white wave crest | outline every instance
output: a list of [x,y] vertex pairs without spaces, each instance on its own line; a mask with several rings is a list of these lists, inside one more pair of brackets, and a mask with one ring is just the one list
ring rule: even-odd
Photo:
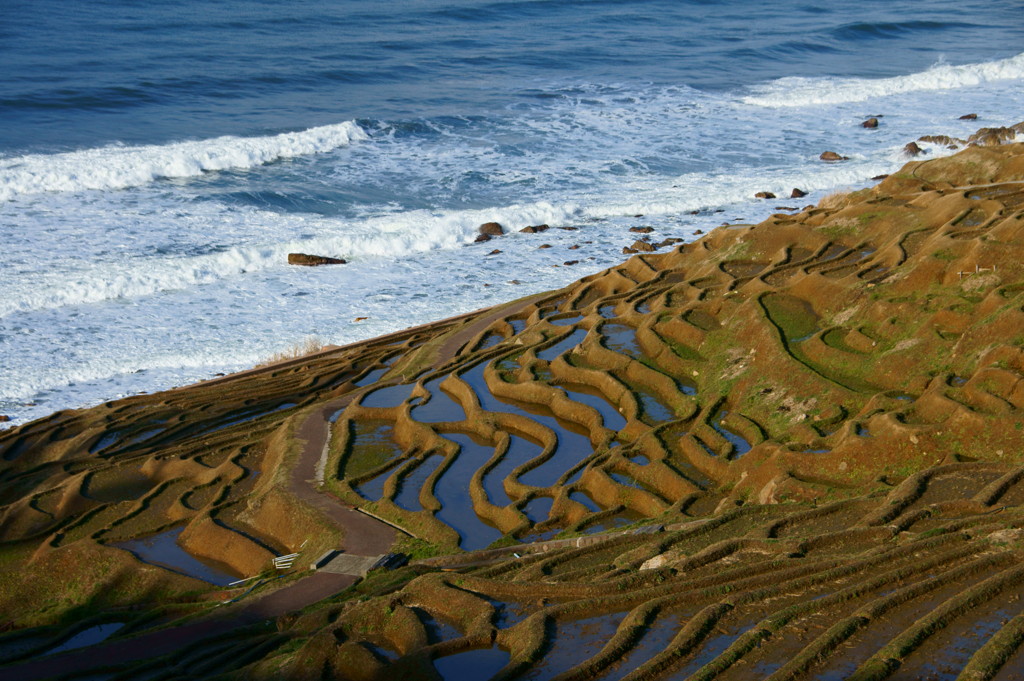
[[210,171],[251,168],[279,160],[330,151],[354,142],[368,139],[368,134],[353,121],[271,136],[255,137],[226,136],[204,140],[140,146],[111,146],[57,154],[37,154],[0,159],[0,201],[7,201],[19,195],[47,192],[67,192],[118,189],[144,185],[158,179],[194,177]]
[[[435,250],[456,248],[473,241],[478,234],[477,227],[484,222],[498,221],[510,232],[532,224],[566,224],[580,213],[575,203],[554,205],[547,202],[517,204],[493,209],[434,212],[419,210],[352,223],[328,218],[304,220],[304,224],[318,233],[311,238],[256,245],[239,245],[217,253],[181,257],[142,257],[116,262],[88,263],[78,270],[73,268],[43,273],[30,282],[12,286],[0,300],[0,318],[16,313],[137,298],[204,285],[273,268],[285,268],[289,252],[301,252],[355,260],[374,258],[392,258]],[[254,211],[245,215],[254,224],[273,225],[283,218],[269,213]]]
[[959,65],[938,64],[922,72],[896,77],[877,79],[845,78],[817,78],[789,77],[780,79],[755,89],[755,94],[741,98],[743,102],[750,105],[772,108],[794,107],[861,102],[880,97],[923,91],[956,89],[998,81],[1024,79],[1024,53],[1006,59],[983,63]]

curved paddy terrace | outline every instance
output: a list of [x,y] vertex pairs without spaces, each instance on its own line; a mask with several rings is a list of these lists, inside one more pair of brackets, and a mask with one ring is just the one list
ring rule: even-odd
[[[20,614],[0,640],[0,679],[9,677],[89,627],[123,622],[106,645],[126,645],[146,627],[182,624],[181,618],[245,612],[250,619],[233,635],[191,641],[190,655],[161,672],[188,678],[234,673],[240,678],[460,679],[468,665],[488,678],[573,680],[890,678],[1009,679],[1024,662],[1024,458],[1024,145],[977,146],[945,159],[912,162],[877,186],[754,225],[733,225],[661,254],[642,254],[563,289],[405,332],[165,393],[128,398],[87,410],[60,413],[0,434],[0,554],[6,569],[0,604]],[[155,537],[216,572],[201,574],[132,549]],[[154,655],[140,653],[107,663],[110,678],[127,678],[161,664]],[[376,561],[393,540],[409,563],[391,570]],[[339,563],[320,555],[368,561],[361,572],[331,572]],[[272,629],[254,623],[268,611],[283,616]],[[298,554],[283,570],[273,561]]]

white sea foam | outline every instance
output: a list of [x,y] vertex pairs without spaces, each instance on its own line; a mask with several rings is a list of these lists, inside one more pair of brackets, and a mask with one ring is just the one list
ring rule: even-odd
[[368,138],[368,134],[353,121],[264,137],[241,137],[227,136],[204,140],[141,146],[111,146],[50,155],[37,154],[0,159],[0,201],[5,201],[19,195],[47,192],[68,192],[119,189],[144,185],[158,179],[194,177],[210,171],[251,168],[280,160],[330,151]]
[[868,101],[875,98],[921,91],[958,89],[992,82],[1024,79],[1024,52],[1013,57],[984,63],[957,65],[940,63],[922,72],[896,77],[877,79],[851,78],[815,78],[793,77],[782,78],[754,89],[754,94],[742,98],[745,103],[770,108],[795,107]]
[[[434,250],[454,248],[474,241],[479,224],[496,220],[512,232],[532,223],[565,224],[580,212],[574,204],[555,205],[545,202],[484,209],[432,213],[422,210],[369,219],[356,223],[330,219],[305,219],[305,226],[319,233],[317,237],[258,245],[237,246],[219,252],[187,257],[141,256],[124,261],[81,264],[74,270],[72,265],[36,274],[32,281],[11,282],[0,302],[0,318],[19,312],[97,303],[119,299],[132,299],[209,284],[275,267],[286,267],[288,253],[301,252],[355,260],[383,257],[400,257]],[[258,211],[245,214],[252,223],[274,224],[288,218]]]

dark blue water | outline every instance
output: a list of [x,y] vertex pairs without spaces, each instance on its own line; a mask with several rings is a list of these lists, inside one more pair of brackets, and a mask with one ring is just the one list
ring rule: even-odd
[[882,2],[836,3],[680,0],[616,1],[413,1],[396,4],[322,0],[141,3],[130,0],[106,0],[72,4],[56,0],[6,0],[0,7],[0,61],[6,65],[0,93],[0,150],[88,148],[106,142],[144,143],[225,135],[257,135],[360,119],[399,121],[443,116],[492,115],[495,109],[522,106],[590,84],[644,83],[724,90],[789,76],[889,77],[924,70],[943,56],[957,63],[980,62],[1013,56],[1024,42],[1024,14],[1017,2]]
[[[773,208],[752,198],[756,191],[808,190],[810,201],[899,167],[903,144],[925,133],[967,136],[979,126],[1016,123],[1024,110],[1024,13],[1017,2],[871,1],[838,4],[684,0],[366,3],[349,1],[184,0],[171,4],[102,0],[73,4],[54,0],[4,0],[0,5],[0,282],[0,409],[14,425],[59,409],[182,384],[249,366],[314,336],[327,343],[348,343],[563,285],[621,261],[622,236],[638,214],[662,236],[689,238],[727,218],[755,221]],[[537,237],[515,234],[502,238],[500,256],[484,258],[473,243],[479,223],[498,220],[511,232],[539,223],[580,228]],[[296,251],[342,257],[349,265],[312,271],[286,266],[287,253]],[[816,159],[827,148],[852,156],[846,164],[825,166]],[[883,115],[881,128],[865,132],[858,124],[867,115]],[[980,113],[977,123],[956,120],[968,111]]]

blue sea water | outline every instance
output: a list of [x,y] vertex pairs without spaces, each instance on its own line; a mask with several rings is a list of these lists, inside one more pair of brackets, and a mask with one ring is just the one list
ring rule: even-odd
[[[903,145],[923,134],[968,135],[981,125],[1013,124],[1024,118],[1024,13],[1017,2],[873,0],[851,3],[676,0],[576,0],[409,2],[182,0],[176,2],[4,0],[0,7],[0,411],[18,423],[61,409],[185,383],[250,365],[313,334],[332,344],[349,342],[559,286],[620,261],[630,225],[652,225],[660,236],[691,237],[728,219],[758,220],[790,200],[756,202],[754,192],[808,189],[807,202],[899,167]],[[307,269],[284,264],[291,250],[346,258],[345,267]],[[489,244],[472,245],[477,225],[495,219],[513,233]],[[526,235],[515,230],[541,222],[579,230]],[[816,157],[828,148],[852,157],[845,164],[822,164]],[[858,123],[871,115],[882,116],[878,130],[864,130]],[[957,120],[972,111],[979,121]]]

